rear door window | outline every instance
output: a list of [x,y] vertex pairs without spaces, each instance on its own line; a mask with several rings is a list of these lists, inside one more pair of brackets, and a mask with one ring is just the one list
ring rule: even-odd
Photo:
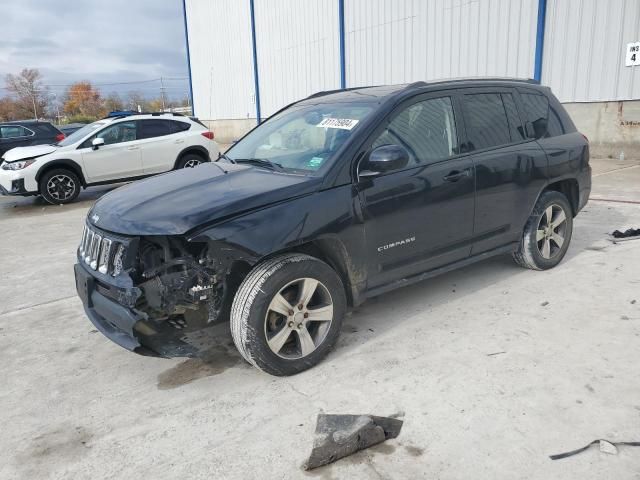
[[526,139],[525,129],[524,128],[523,123],[520,117],[512,94],[510,93],[502,93],[501,95],[508,121],[511,141],[515,143]]
[[168,135],[174,133],[174,129],[171,123],[173,122],[166,120],[138,120],[139,126],[139,134],[138,139],[145,139],[158,137]]
[[463,98],[463,106],[465,123],[471,150],[479,150],[508,144],[512,142],[511,128],[517,128],[516,124],[510,128],[510,124],[501,93],[478,93],[476,94],[465,94]]

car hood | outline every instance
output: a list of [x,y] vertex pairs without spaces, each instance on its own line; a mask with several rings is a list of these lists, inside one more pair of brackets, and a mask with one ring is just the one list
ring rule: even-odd
[[7,162],[11,162],[29,158],[39,157],[56,151],[59,147],[51,145],[34,145],[36,146],[17,147],[9,150],[1,157]]
[[319,178],[276,172],[252,166],[233,164],[205,163],[197,167],[160,175],[122,187],[102,197],[94,206],[88,215],[90,222],[100,228],[115,233],[130,235],[166,235],[183,234],[200,226],[209,225],[258,208],[316,191],[321,182]]

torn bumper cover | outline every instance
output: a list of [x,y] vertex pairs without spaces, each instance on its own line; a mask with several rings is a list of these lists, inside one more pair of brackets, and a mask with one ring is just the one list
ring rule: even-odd
[[81,264],[75,264],[74,269],[77,292],[82,302],[87,315],[97,330],[115,343],[128,350],[135,351],[142,347],[134,332],[134,326],[143,319],[127,308],[101,294],[97,289],[95,280],[91,274],[87,272]]
[[94,277],[82,263],[74,265],[76,288],[87,315],[98,331],[115,343],[126,349],[142,355],[170,358],[175,357],[197,357],[202,353],[203,347],[198,341],[201,336],[188,331],[184,322],[178,320],[158,322],[149,319],[146,314],[133,308],[136,303],[143,295],[142,291],[136,287],[125,289],[107,285]]

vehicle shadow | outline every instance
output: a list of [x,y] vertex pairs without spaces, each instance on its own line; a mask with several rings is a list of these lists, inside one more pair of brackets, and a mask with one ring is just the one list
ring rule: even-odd
[[[369,300],[346,317],[343,323],[341,335],[334,351],[329,358],[346,354],[393,329],[402,328],[402,323],[418,314],[423,314],[451,302],[452,308],[462,309],[464,305],[463,299],[479,291],[504,282],[505,286],[499,290],[495,290],[493,294],[509,294],[509,280],[518,275],[530,275],[533,279],[546,273],[522,268],[515,264],[510,255],[501,255],[379,296]],[[591,204],[574,220],[574,230],[571,244],[560,266],[573,262],[582,254],[606,255],[607,249],[618,248],[608,240],[608,234],[622,225],[628,224],[631,217],[636,221],[640,215],[640,209],[631,209],[619,208],[601,204]]]

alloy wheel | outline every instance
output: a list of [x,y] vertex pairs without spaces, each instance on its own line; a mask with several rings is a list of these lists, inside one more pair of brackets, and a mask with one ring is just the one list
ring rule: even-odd
[[298,359],[308,356],[320,346],[326,338],[333,320],[333,302],[329,291],[324,284],[315,279],[309,278],[300,278],[285,285],[272,299],[267,310],[265,321],[265,335],[268,345],[272,352],[284,359]]
[[72,197],[76,189],[76,182],[70,177],[63,174],[59,174],[51,177],[47,183],[47,192],[53,200],[64,201]]
[[566,214],[563,208],[555,203],[546,208],[539,221],[538,227],[536,231],[536,243],[539,251],[543,258],[550,259],[557,255],[561,250],[565,240],[567,224],[566,219]]
[[192,168],[197,166],[202,163],[200,160],[196,159],[190,159],[186,161],[183,168]]

